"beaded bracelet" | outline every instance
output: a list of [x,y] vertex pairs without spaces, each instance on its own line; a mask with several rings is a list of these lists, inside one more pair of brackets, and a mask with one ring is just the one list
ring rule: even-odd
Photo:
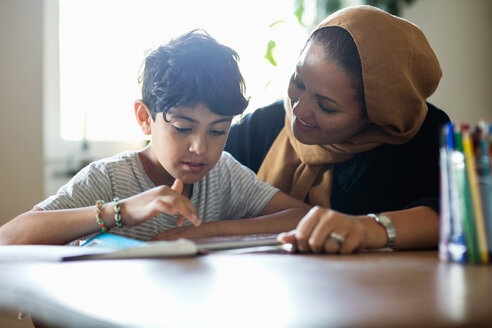
[[113,202],[114,200],[114,207],[115,215],[114,217],[117,227],[122,228],[123,226],[123,225],[120,212],[120,207],[118,203],[119,202],[119,198],[118,197],[114,197]]
[[104,200],[98,200],[96,203],[96,212],[95,217],[96,215],[96,221],[101,229],[102,232],[109,232],[110,228],[106,227],[104,224],[104,222],[101,216],[101,210],[103,203],[104,205]]

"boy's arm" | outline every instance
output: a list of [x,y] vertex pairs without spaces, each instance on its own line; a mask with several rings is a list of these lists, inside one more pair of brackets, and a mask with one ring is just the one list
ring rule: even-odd
[[[49,244],[62,245],[92,233],[101,231],[95,219],[95,206],[80,208],[48,211],[40,210],[33,210],[22,214],[0,227],[0,245],[5,244]],[[182,222],[185,217],[195,224],[199,225],[201,221],[195,208],[188,198],[180,193],[182,189],[182,182],[178,179],[172,187],[164,186],[159,186],[142,193],[120,201],[121,216],[123,224],[129,226],[136,226],[156,216],[163,211],[174,215],[180,213]],[[109,202],[101,205],[101,216],[106,227],[110,228],[115,226],[114,214],[114,202]]]
[[230,220],[216,221],[204,223],[200,227],[188,226],[169,229],[165,232],[154,237],[153,240],[171,240],[181,238],[195,239],[216,236],[247,235],[260,234],[270,234],[279,233],[295,229],[300,220],[306,215],[311,208],[311,206],[304,203],[280,191],[271,198],[258,217],[234,220]]
[[[94,207],[87,207],[85,208],[47,211],[41,210],[32,210],[22,214],[0,227],[0,245],[19,244],[48,244],[61,245],[66,244],[83,236],[97,232],[99,228],[95,221],[94,211]],[[102,210],[105,225],[109,227],[111,222],[110,214],[105,213],[110,209],[106,204]]]

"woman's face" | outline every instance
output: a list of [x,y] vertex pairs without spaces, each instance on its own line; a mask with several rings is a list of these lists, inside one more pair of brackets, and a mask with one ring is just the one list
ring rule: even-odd
[[323,145],[340,143],[350,138],[366,126],[368,122],[359,88],[354,88],[355,83],[350,78],[337,64],[327,59],[323,46],[315,42],[310,42],[301,55],[294,73],[289,84],[288,93],[293,113],[292,126],[293,135],[301,142],[305,144],[319,144]]

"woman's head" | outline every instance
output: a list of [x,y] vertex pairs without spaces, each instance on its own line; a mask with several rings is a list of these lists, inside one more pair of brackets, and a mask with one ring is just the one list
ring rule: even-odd
[[302,52],[289,85],[289,96],[293,112],[292,129],[294,136],[304,144],[333,144],[347,140],[367,125],[368,121],[365,110],[361,66],[357,48],[350,34],[344,29],[337,27],[327,27],[315,31],[311,36]]
[[308,40],[308,42],[315,42],[323,48],[325,52],[325,59],[338,65],[348,76],[352,80],[355,91],[361,96],[360,100],[363,101],[363,95],[362,72],[361,63],[357,47],[351,35],[343,28],[336,26],[331,26],[329,27],[321,28],[314,31]]
[[[288,86],[294,115],[303,118],[310,113],[317,113],[317,102],[308,95],[311,87],[313,97],[318,93],[326,97],[341,97],[348,101],[350,94],[355,98],[353,102],[359,103],[360,116],[353,116],[352,126],[344,121],[336,121],[337,114],[331,116],[332,120],[325,121],[319,128],[326,133],[336,133],[335,128],[344,130],[346,134],[339,134],[337,140],[324,139],[313,136],[310,140],[297,139],[303,143],[318,144],[334,143],[352,145],[390,143],[398,144],[405,143],[417,133],[425,117],[427,110],[426,99],[435,91],[441,76],[441,72],[438,61],[424,34],[418,27],[407,21],[370,6],[355,6],[340,10],[326,18],[315,30],[310,37],[301,55],[293,82]],[[309,125],[316,122],[308,120],[304,126],[301,118],[298,125],[308,131]],[[295,83],[297,77],[307,84],[296,89]],[[317,61],[307,61],[315,52],[319,54]],[[298,92],[302,87],[306,87],[306,93]],[[315,76],[310,86],[306,81]],[[308,62],[312,64],[309,70],[305,69]],[[317,119],[323,117],[317,114]],[[355,113],[356,109],[349,111]]]

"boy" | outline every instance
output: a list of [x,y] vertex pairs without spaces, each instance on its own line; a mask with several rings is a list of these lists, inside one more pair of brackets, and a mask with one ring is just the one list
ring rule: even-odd
[[[54,195],[40,203],[32,210],[20,215],[0,228],[0,244],[64,244],[81,238],[86,239],[101,231],[110,231],[116,234],[141,240],[160,239],[185,236],[189,238],[237,234],[273,233],[292,230],[309,209],[307,205],[292,198],[265,183],[258,181],[254,173],[242,166],[223,150],[233,116],[243,112],[248,102],[244,97],[244,82],[237,65],[238,56],[232,49],[220,44],[203,31],[195,30],[176,39],[152,52],[146,59],[142,78],[142,99],[135,102],[135,116],[143,132],[151,137],[151,143],[139,152],[126,152],[92,163],[83,169]],[[186,219],[195,225],[181,228]],[[263,217],[243,220],[228,220],[257,217]]]

